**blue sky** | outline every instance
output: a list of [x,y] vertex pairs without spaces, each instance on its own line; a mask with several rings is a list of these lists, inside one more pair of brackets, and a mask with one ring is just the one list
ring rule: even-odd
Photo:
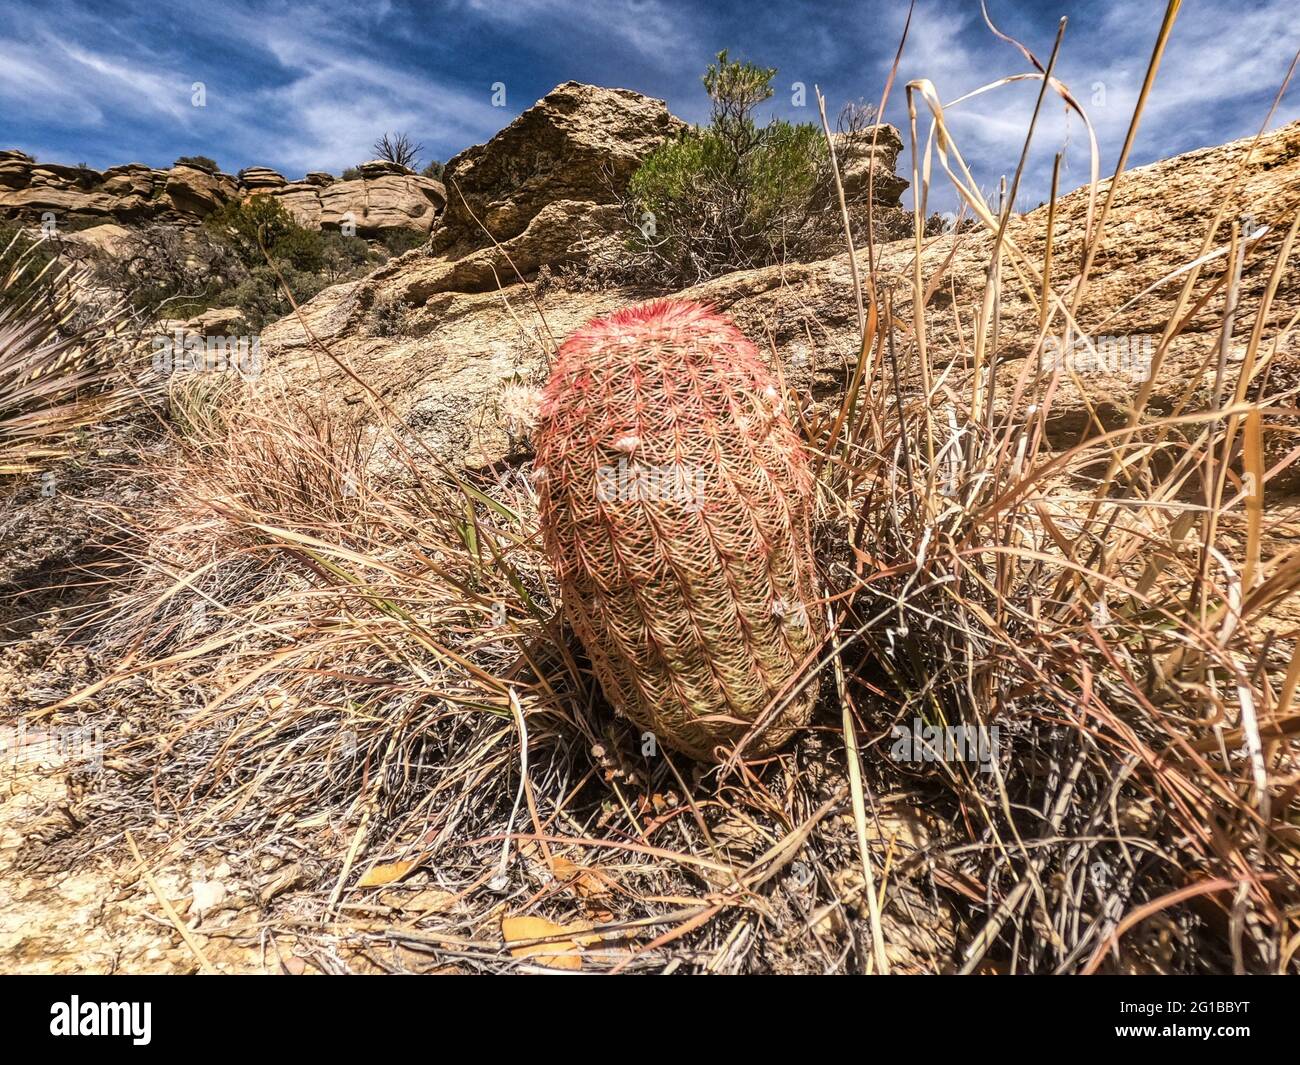
[[[383,130],[407,130],[439,160],[488,137],[555,85],[570,79],[633,89],[666,99],[674,113],[695,122],[708,116],[699,76],[717,49],[779,69],[776,95],[763,112],[815,122],[811,87],[820,84],[832,110],[850,98],[877,101],[902,29],[907,0],[717,0],[690,3],[671,0],[347,0],[181,0],[6,0],[0,8],[0,147],[19,147],[44,159],[103,167],[132,160],[165,167],[181,154],[207,154],[231,172],[252,164],[273,166],[292,179],[316,168],[335,172],[371,156],[370,145]],[[1133,156],[1136,164],[1256,132],[1300,42],[1294,0],[1186,0]],[[987,0],[993,21],[1046,60],[1060,15],[1071,19],[1057,73],[1084,103],[1098,131],[1105,169],[1114,164],[1164,9],[1162,0]],[[928,76],[945,102],[985,83],[1029,68],[1018,52],[986,29],[976,0],[919,0],[888,119],[905,125],[903,83]],[[1037,86],[1025,82],[955,108],[951,124],[959,147],[986,188],[1014,169]],[[1067,149],[1066,188],[1087,180],[1085,129],[1057,103],[1044,114],[1018,207],[1028,209],[1046,196],[1052,152]],[[1298,117],[1294,86],[1279,109],[1274,126]],[[795,81],[808,86],[808,107],[793,106]],[[206,86],[206,107],[191,105],[193,83]],[[492,106],[492,86],[505,85],[505,107]],[[936,193],[934,207],[951,207],[952,196]]]

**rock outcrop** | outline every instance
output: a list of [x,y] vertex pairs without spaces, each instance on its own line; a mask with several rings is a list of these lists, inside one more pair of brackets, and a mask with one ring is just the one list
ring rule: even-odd
[[625,89],[609,89],[569,82],[558,86],[485,144],[474,146],[452,158],[443,173],[449,202],[429,242],[433,264],[419,286],[424,297],[438,291],[476,291],[535,274],[541,266],[581,260],[592,252],[592,241],[607,229],[613,205],[646,155],[685,126],[662,102]]
[[[316,194],[319,206],[316,224],[323,228],[339,229],[350,222],[356,227],[356,234],[364,237],[377,236],[389,230],[410,230],[427,234],[446,204],[446,192],[441,182],[414,174],[393,164],[383,164],[397,169],[368,175],[363,165],[361,179],[334,182],[324,187],[301,183],[296,186],[300,198],[307,189]],[[286,206],[293,207],[286,199]]]
[[363,163],[358,179],[341,182],[328,174],[314,171],[299,182],[290,182],[272,168],[250,166],[235,176],[180,163],[164,171],[133,162],[100,172],[89,168],[39,163],[20,151],[1,151],[0,156],[0,217],[35,226],[51,220],[64,233],[99,224],[131,226],[154,222],[194,226],[233,199],[261,194],[275,196],[305,227],[339,229],[350,223],[360,237],[378,237],[396,229],[428,234],[447,200],[442,184],[385,160]]
[[900,132],[890,124],[881,124],[863,129],[856,137],[836,136],[837,159],[845,195],[850,200],[865,199],[870,191],[878,206],[897,207],[909,183],[896,174],[897,161],[903,146]]
[[[328,289],[303,307],[312,330],[447,460],[478,468],[501,462],[520,446],[500,409],[505,382],[544,379],[550,345],[592,317],[648,295],[631,287],[577,292],[552,284],[535,286],[536,306],[507,269],[499,271],[501,290],[453,289],[452,279],[469,277],[484,252],[470,250],[460,262],[409,256],[394,260],[369,278]],[[1287,228],[1300,208],[1300,122],[1263,136],[1253,153],[1248,140],[1199,151],[1122,174],[1081,317],[1083,328],[1113,334],[1157,336],[1175,307],[1178,280],[1144,291],[1196,258],[1208,223],[1221,203],[1271,230],[1251,246],[1242,279],[1240,323],[1253,316]],[[727,311],[750,337],[770,343],[788,382],[816,397],[835,397],[857,352],[855,304],[847,255],[823,261],[736,272],[680,294]],[[922,257],[922,275],[933,289],[928,326],[931,352],[960,379],[971,320],[985,282],[992,237],[981,232],[944,234],[928,241]],[[572,188],[572,170],[534,156],[521,177],[527,193],[492,194],[483,181],[470,204],[510,244],[532,229],[539,234]],[[1085,397],[1107,424],[1118,424],[1138,385],[1131,373],[1089,373],[1082,389],[1064,378],[1047,427],[1053,445],[1070,447],[1088,422]],[[1171,410],[1186,383],[1212,378],[1222,309],[1221,291],[1193,315],[1172,347],[1152,409]],[[1037,325],[1037,301],[1005,279],[1001,299],[998,389],[1009,388],[1032,349]],[[263,352],[269,372],[299,387],[317,389],[317,355],[297,319],[288,318],[263,331]],[[1080,258],[1089,203],[1086,188],[1059,200],[1054,235],[1055,289],[1067,291]],[[909,320],[913,247],[910,239],[878,247],[881,280],[894,290],[896,313]],[[1033,259],[1041,262],[1048,220],[1046,207],[1012,219],[1007,233]],[[1274,330],[1298,311],[1300,292],[1293,270],[1285,275],[1268,321]],[[370,308],[379,302],[408,308],[403,336],[376,335]],[[327,365],[324,387],[337,403],[356,404],[365,400],[354,379]],[[1300,379],[1294,341],[1274,369],[1274,381]],[[1224,259],[1205,265],[1199,295],[1223,275]],[[507,159],[489,145],[475,152],[472,161]],[[449,233],[471,233],[448,207]],[[1249,327],[1240,326],[1231,356],[1239,359]],[[562,175],[557,189],[542,174]]]

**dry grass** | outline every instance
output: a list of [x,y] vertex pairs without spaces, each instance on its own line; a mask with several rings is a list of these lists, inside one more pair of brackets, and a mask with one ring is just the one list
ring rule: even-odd
[[[106,617],[123,663],[113,675],[43,714],[127,705],[142,685],[171,695],[125,712],[131,733],[110,761],[116,806],[100,815],[99,847],[132,833],[158,860],[219,852],[247,874],[257,902],[236,932],[253,940],[289,936],[320,968],[651,971],[1296,971],[1300,932],[1296,634],[1277,623],[1277,608],[1300,585],[1300,552],[1265,550],[1265,441],[1284,430],[1266,380],[1281,337],[1268,334],[1269,301],[1238,307],[1230,280],[1254,249],[1220,218],[1205,236],[1205,251],[1227,245],[1225,281],[1191,268],[1156,353],[1155,374],[1193,305],[1222,305],[1224,335],[1250,335],[1245,361],[1221,372],[1207,404],[1187,389],[1174,416],[1151,416],[1145,387],[1124,428],[1093,430],[1069,451],[1050,452],[1044,432],[1065,371],[1036,372],[1044,344],[1083,333],[1087,280],[1064,291],[1007,236],[1009,211],[983,203],[949,138],[944,160],[971,213],[994,238],[986,300],[965,310],[979,326],[961,351],[926,346],[927,301],[940,279],[922,277],[924,197],[918,197],[912,303],[899,308],[867,255],[856,257],[863,345],[839,409],[810,412],[802,426],[819,465],[823,578],[832,634],[802,683],[822,686],[823,710],[788,754],[709,770],[663,752],[646,758],[628,727],[610,715],[560,617],[536,528],[536,499],[525,468],[476,483],[425,453],[371,392],[372,431],[263,391],[213,404],[176,399],[188,414],[156,465],[165,504],[116,517],[131,556]],[[892,757],[893,724],[996,729],[995,757],[917,762]],[[998,292],[1021,285],[1041,302],[1037,346],[1010,384],[998,381]],[[1091,215],[1083,276],[1105,238],[1109,197]],[[1269,269],[1278,278],[1294,247],[1296,221]],[[906,89],[943,120],[928,82]]]
[[74,432],[99,422],[124,403],[123,391],[115,386],[113,351],[120,307],[101,308],[94,321],[86,321],[80,292],[90,283],[85,269],[59,265],[56,258],[40,263],[41,242],[30,242],[18,231],[0,249],[0,477],[31,473],[67,453],[67,438]]

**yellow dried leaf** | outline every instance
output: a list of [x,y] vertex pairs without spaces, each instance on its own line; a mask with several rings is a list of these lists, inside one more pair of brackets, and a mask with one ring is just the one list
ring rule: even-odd
[[[546,967],[570,971],[582,969],[582,959],[576,952],[577,944],[570,940],[557,940],[550,942],[510,948],[512,956],[529,958]],[[502,934],[507,944],[563,935],[586,930],[583,926],[560,926],[543,918],[528,916],[502,918]]]
[[358,882],[357,887],[371,887],[382,886],[393,883],[400,879],[414,867],[414,862],[407,861],[373,866]]
[[608,894],[608,881],[600,874],[565,858],[556,856],[552,861],[552,870],[555,877],[571,888],[579,895],[586,898],[600,897]]

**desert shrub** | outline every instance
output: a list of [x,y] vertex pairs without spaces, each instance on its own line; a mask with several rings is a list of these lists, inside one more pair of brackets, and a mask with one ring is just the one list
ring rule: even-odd
[[283,205],[270,196],[254,196],[242,202],[230,202],[204,224],[232,249],[244,266],[244,277],[224,295],[224,301],[241,309],[254,329],[291,312],[293,301],[301,303],[330,285],[365,272],[378,261],[363,239],[303,227]]
[[838,239],[839,215],[828,146],[819,127],[774,120],[761,127],[754,118],[754,109],[773,94],[774,69],[729,60],[724,49],[702,79],[713,106],[709,126],[689,128],[651,153],[631,179],[626,206],[634,228],[628,245],[633,258],[665,282],[688,285],[726,272],[831,251]]
[[97,265],[99,278],[135,308],[141,310],[157,309],[167,317],[184,317],[219,304],[222,291],[241,281],[248,272],[240,258],[230,246],[205,229],[185,230],[166,225],[151,225],[132,232],[124,238],[116,254],[106,258]]
[[61,456],[71,435],[99,421],[124,404],[124,394],[115,388],[114,361],[118,308],[110,307],[95,316],[80,315],[78,302],[88,283],[84,268],[64,266],[49,258],[45,243],[32,241],[18,231],[0,243],[0,477],[30,472],[49,459]]
[[166,225],[149,226],[128,235],[118,254],[98,263],[99,278],[135,308],[174,318],[187,317],[216,306],[236,306],[254,329],[290,312],[293,306],[276,274],[277,268],[295,301],[307,300],[329,285],[364,274],[382,259],[363,239],[304,228],[275,198],[263,195],[227,204],[201,227],[189,231]]
[[360,169],[356,166],[345,168],[341,175],[341,180],[346,181],[359,180],[362,176]]
[[428,240],[428,236],[417,231],[406,229],[393,229],[385,232],[380,240],[390,255],[397,256],[421,246]]
[[435,160],[427,164],[420,172],[422,176],[435,180],[442,180],[445,170],[445,164]]
[[255,195],[243,200],[232,200],[208,218],[204,226],[216,239],[229,246],[249,270],[265,263],[263,249],[275,259],[298,269],[316,269],[323,259],[323,243],[320,232],[304,228],[279,201],[268,195]]
[[[633,279],[668,288],[692,284],[724,273],[791,260],[809,261],[843,251],[842,217],[829,146],[820,126],[774,119],[760,127],[754,109],[773,95],[772,82],[777,70],[729,60],[724,49],[702,79],[713,108],[708,126],[688,128],[649,154],[631,180],[622,200],[627,227],[621,260],[597,268],[624,281]],[[846,182],[845,198],[854,241],[863,246],[869,237],[886,241],[910,234],[910,222],[897,207],[872,208],[866,182]],[[835,137],[841,170],[868,151],[875,134],[875,108],[864,104],[848,104],[841,112]]]
[[398,294],[381,293],[371,305],[369,329],[372,334],[377,336],[396,337],[410,334],[414,322],[415,308]]
[[[354,236],[348,237],[334,231],[320,231],[322,255],[319,270],[329,284],[359,276],[373,268],[384,257],[377,252],[362,238]],[[418,234],[413,246],[418,246],[425,238]]]
[[187,166],[210,173],[216,173],[219,169],[218,163],[210,157],[202,155],[195,155],[191,156],[182,156],[176,159],[174,165],[179,166]]
[[301,303],[319,292],[329,284],[318,275],[296,270],[291,267],[280,267],[279,276],[267,265],[250,271],[245,278],[222,294],[219,303],[240,308],[252,328],[256,330],[290,313],[293,307],[283,288],[287,286],[295,301]]
[[240,308],[255,327],[290,312],[292,305],[276,274],[276,269],[295,301],[305,301],[328,285],[358,275],[371,267],[377,260],[363,239],[303,227],[283,205],[270,196],[254,196],[242,202],[233,201],[207,220],[205,227],[232,250],[244,268],[243,276],[225,297],[227,302]]

